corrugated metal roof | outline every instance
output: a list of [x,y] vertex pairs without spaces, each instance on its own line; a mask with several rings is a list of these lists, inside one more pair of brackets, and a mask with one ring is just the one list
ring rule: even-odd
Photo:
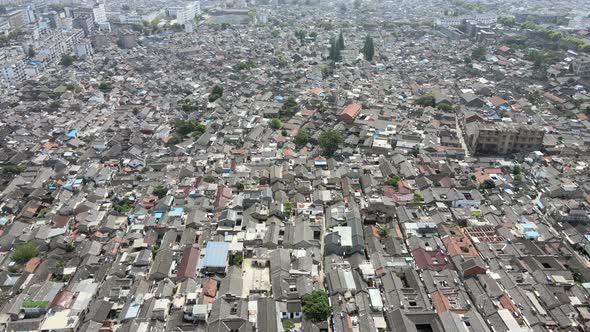
[[212,242],[208,242],[207,245],[204,258],[203,260],[202,267],[224,267],[227,265],[228,251],[229,247],[227,242],[218,242],[214,241]]

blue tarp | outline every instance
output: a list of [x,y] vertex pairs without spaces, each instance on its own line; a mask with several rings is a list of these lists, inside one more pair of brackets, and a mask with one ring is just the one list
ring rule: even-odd
[[75,137],[75,135],[76,135],[78,131],[77,129],[74,129],[70,131],[67,135],[69,137]]
[[227,242],[212,241],[207,243],[205,254],[202,265],[203,268],[210,267],[226,267],[227,265],[229,246]]
[[285,97],[283,96],[277,95],[279,96],[275,96],[275,99],[281,101],[285,99]]
[[536,201],[535,199],[535,204],[541,209],[545,209],[545,207],[543,203],[538,199]]

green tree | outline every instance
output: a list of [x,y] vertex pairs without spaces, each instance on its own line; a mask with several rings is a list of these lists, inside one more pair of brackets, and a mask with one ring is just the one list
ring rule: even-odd
[[451,111],[453,110],[453,106],[448,102],[444,101],[436,105],[437,109],[445,111]]
[[286,332],[290,332],[294,331],[295,325],[293,321],[289,320],[283,320],[282,323],[283,328]]
[[293,202],[288,201],[283,204],[283,210],[286,215],[290,215],[291,214],[293,210],[294,204]]
[[341,53],[339,48],[337,44],[337,42],[333,37],[330,41],[330,48],[329,59],[333,61],[333,62],[337,62],[341,61]]
[[326,79],[332,76],[333,74],[333,66],[323,65],[320,66],[322,77],[322,79]]
[[179,134],[183,135],[187,135],[192,133],[197,136],[198,135],[199,136],[205,132],[206,130],[206,126],[200,123],[196,120],[178,120],[175,124],[176,130]]
[[280,32],[279,30],[275,29],[274,28],[271,32],[271,36],[275,38],[279,36]]
[[479,46],[472,51],[471,58],[480,61],[485,60],[485,57],[487,53],[485,48],[481,46]]
[[485,181],[480,184],[480,189],[484,189],[484,190],[488,189],[492,189],[496,187],[495,183],[494,181],[490,179],[486,179]]
[[126,214],[133,210],[134,206],[133,203],[126,199],[124,200],[115,202],[112,206],[113,210],[120,214]]
[[49,108],[52,109],[56,109],[60,107],[61,107],[61,102],[59,100],[55,100],[53,101],[49,104]]
[[5,166],[2,168],[3,172],[14,174],[19,174],[23,172],[27,169],[27,167],[23,165],[18,165],[14,166]]
[[389,233],[389,229],[387,225],[385,224],[381,224],[377,225],[377,230],[380,237],[383,238],[387,237]]
[[12,256],[12,259],[19,264],[23,264],[29,261],[30,259],[39,255],[39,250],[36,244],[31,242],[21,244],[15,246]]
[[359,0],[354,0],[353,5],[355,9],[359,9],[361,5],[361,1]]
[[500,16],[497,18],[497,22],[505,26],[507,26],[511,27],[516,25],[516,20],[514,16]]
[[364,45],[362,49],[362,52],[364,56],[365,60],[369,61],[370,63],[373,59],[374,55],[374,46],[373,39],[369,34],[365,39]]
[[212,90],[208,98],[209,102],[213,102],[218,99],[223,95],[224,90],[221,86],[217,85],[215,85]]
[[283,105],[281,111],[281,116],[288,117],[292,116],[297,112],[299,108],[299,105],[293,96],[289,96]]
[[320,135],[319,140],[320,147],[322,148],[324,153],[328,156],[332,156],[336,150],[338,150],[339,146],[343,141],[341,134],[337,131],[333,129],[325,131]]
[[163,197],[167,194],[168,190],[162,186],[156,186],[152,192],[152,194],[156,196],[161,199]]
[[112,87],[110,83],[106,82],[101,82],[99,85],[99,90],[103,92],[110,92],[112,89]]
[[74,61],[74,59],[71,55],[67,54],[63,54],[61,59],[60,62],[60,64],[66,67],[72,65]]
[[273,118],[270,122],[270,127],[273,129],[277,130],[281,128],[282,128],[283,124],[280,119],[276,118]]
[[343,33],[341,30],[337,41],[337,46],[339,50],[344,50],[345,48],[345,44],[344,40]]
[[246,69],[251,69],[256,67],[256,63],[254,61],[250,60],[243,60],[239,62],[234,68],[239,71]]
[[209,183],[213,183],[217,181],[216,177],[210,175],[203,177],[203,181]]
[[341,3],[339,7],[339,9],[341,13],[345,13],[347,10],[347,8],[345,4],[343,3]]
[[326,291],[318,289],[314,289],[311,293],[304,294],[303,299],[303,312],[307,318],[313,321],[319,322],[324,321],[330,316],[331,312],[331,307],[329,303],[328,293]]
[[424,194],[422,192],[418,191],[414,192],[414,202],[422,202],[424,199]]
[[243,257],[242,254],[238,253],[232,257],[231,265],[236,266],[241,266],[243,261]]
[[517,165],[512,168],[512,173],[513,175],[517,175],[521,173],[521,170],[520,166]]
[[29,58],[33,58],[36,54],[36,53],[35,49],[31,46],[30,45],[27,53],[27,54]]
[[302,147],[306,145],[309,141],[310,137],[308,132],[304,129],[300,129],[295,137],[294,141],[297,147]]
[[385,181],[385,184],[392,186],[396,188],[398,187],[398,183],[401,179],[401,177],[396,175]]
[[435,105],[435,99],[433,95],[431,94],[426,94],[421,96],[414,101],[415,104],[418,105],[426,107],[427,106],[434,107]]
[[288,66],[288,60],[285,54],[282,53],[277,56],[277,63],[279,68],[284,68]]
[[295,37],[299,39],[300,43],[303,44],[305,40],[306,36],[306,32],[303,30],[297,30],[295,33]]

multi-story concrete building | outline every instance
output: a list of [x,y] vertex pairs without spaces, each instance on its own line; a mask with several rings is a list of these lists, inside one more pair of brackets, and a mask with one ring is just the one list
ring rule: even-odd
[[96,23],[101,23],[108,22],[104,4],[97,4],[92,8],[94,21]]
[[77,58],[84,58],[92,56],[93,52],[93,49],[90,41],[88,40],[84,40],[79,42],[75,45],[74,52]]
[[454,27],[461,26],[466,21],[470,21],[476,24],[486,25],[495,24],[497,21],[497,16],[493,15],[478,15],[474,16],[466,16],[448,17],[440,18],[435,21],[437,26],[447,27],[454,26]]
[[25,79],[26,78],[24,61],[21,56],[16,58],[10,59],[0,60],[0,76],[2,83],[7,84],[11,84]]
[[119,36],[118,45],[122,48],[129,49],[134,47],[137,46],[137,33],[133,31],[128,30],[124,30],[119,32]]
[[466,140],[472,152],[476,154],[507,154],[512,153],[536,151],[541,149],[545,132],[543,128],[538,126],[515,124],[498,123],[484,124],[477,122],[466,125]]
[[27,12],[24,10],[14,10],[2,15],[0,15],[0,18],[3,18],[7,20],[12,28],[17,29],[22,27],[26,24],[28,23],[28,19]]
[[168,7],[167,11],[169,15],[176,18],[178,24],[184,24],[193,20],[196,15],[200,14],[200,1],[193,1],[181,6]]
[[68,32],[53,32],[42,35],[40,39],[33,42],[34,47],[37,52],[37,54],[33,60],[39,69],[41,70],[60,61],[62,55],[71,53],[74,49],[75,45],[85,36],[82,30],[76,29]]
[[583,77],[585,78],[590,77],[590,56],[583,56],[572,61],[572,65],[571,63],[573,73],[578,76]]

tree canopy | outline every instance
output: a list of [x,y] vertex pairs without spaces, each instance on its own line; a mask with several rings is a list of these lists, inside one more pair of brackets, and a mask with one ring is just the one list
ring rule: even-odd
[[215,85],[212,90],[208,98],[209,102],[213,102],[218,99],[223,95],[224,90],[221,86],[217,85]]
[[205,132],[206,130],[206,126],[195,120],[178,120],[175,124],[177,132],[182,135],[187,135],[193,133],[194,136],[199,136]]
[[299,105],[294,97],[291,96],[287,98],[287,99],[283,105],[280,114],[285,117],[289,117],[294,115],[298,111],[299,107]]
[[325,155],[332,156],[336,150],[338,150],[339,146],[343,140],[341,134],[337,131],[333,129],[325,131],[320,135],[319,139],[319,143]]
[[168,190],[162,186],[156,186],[152,192],[152,194],[158,197],[158,198],[162,198],[163,197],[167,194]]
[[362,50],[365,60],[369,61],[370,63],[373,59],[374,55],[374,47],[373,38],[369,35],[367,35]]
[[495,182],[493,180],[487,179],[488,180],[484,180],[480,185],[480,189],[492,189],[496,187]]
[[435,97],[431,94],[425,94],[416,99],[414,102],[416,105],[425,106],[423,107],[429,106],[434,107],[435,105]]
[[472,51],[471,58],[479,61],[484,60],[485,60],[486,53],[487,53],[485,48],[480,46],[479,46]]
[[309,141],[310,137],[308,132],[304,129],[300,129],[295,137],[294,141],[297,147],[301,147],[306,145]]
[[280,119],[276,118],[273,118],[270,122],[270,127],[273,129],[277,130],[281,128],[282,128],[283,124]]
[[23,264],[29,261],[30,259],[39,255],[39,251],[38,246],[31,242],[26,243],[15,246],[12,256],[12,258],[16,263]]
[[498,16],[497,21],[499,23],[505,26],[507,26],[511,27],[516,25],[516,20],[514,16]]
[[337,62],[341,61],[341,50],[338,46],[337,42],[334,37],[330,41],[330,48],[329,59],[333,61],[333,62]]
[[60,64],[67,67],[68,66],[72,65],[74,61],[74,59],[71,55],[65,54],[61,57]]
[[396,175],[385,181],[385,184],[392,186],[397,188],[398,187],[398,183],[401,179],[401,177]]
[[345,44],[344,40],[343,33],[341,30],[337,41],[336,47],[337,46],[339,50],[344,50],[345,48]]
[[331,312],[331,308],[327,292],[319,289],[315,289],[310,293],[304,294],[303,299],[303,312],[308,319],[318,322],[319,321],[324,321],[330,316]]

